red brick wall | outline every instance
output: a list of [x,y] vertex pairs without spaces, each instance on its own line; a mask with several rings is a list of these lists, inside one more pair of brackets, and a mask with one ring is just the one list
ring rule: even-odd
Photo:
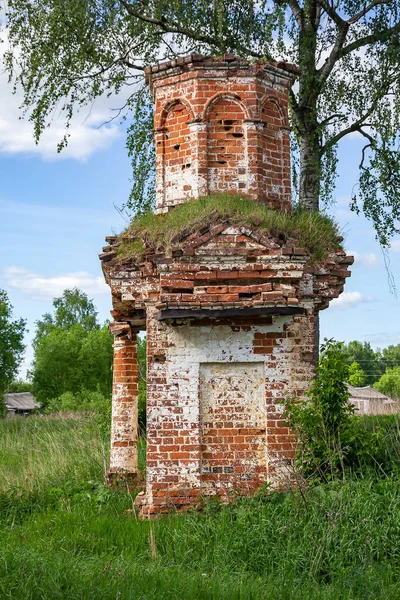
[[[231,493],[247,494],[267,481],[277,485],[290,474],[290,459],[293,455],[293,437],[285,421],[284,410],[286,399],[303,395],[315,373],[316,317],[319,309],[341,293],[351,260],[340,248],[322,263],[310,265],[307,250],[298,247],[298,238],[282,239],[265,235],[254,227],[242,227],[221,223],[215,223],[178,239],[168,253],[155,247],[140,264],[131,259],[121,263],[117,256],[118,241],[103,257],[117,259],[105,261],[105,270],[112,287],[115,319],[146,319],[148,351],[146,495],[139,498],[143,501],[142,515],[196,504],[201,496],[215,493],[225,498]],[[132,403],[127,400],[131,375],[129,342],[121,339],[116,347],[116,375],[113,404],[114,424],[117,428],[113,440],[123,443],[122,450],[135,447],[127,444],[137,431],[126,429],[125,415],[135,407],[136,386],[132,387]],[[256,401],[242,390],[231,396],[243,376],[234,373],[244,367],[251,369],[257,364],[263,364],[262,396]],[[233,372],[223,377],[215,377],[208,397],[204,390],[204,374],[212,364],[221,370],[232,368]],[[113,442],[112,451],[113,464],[121,460],[121,447]],[[117,322],[112,325],[116,331],[125,331],[125,325]],[[262,312],[265,308],[272,311],[269,315]],[[166,318],[166,311],[175,315]]]
[[193,157],[192,158],[193,151],[190,139],[190,129],[188,124],[191,119],[191,116],[186,106],[178,102],[171,107],[166,116],[164,127],[164,146],[163,150],[164,154],[163,158],[164,178],[164,190],[165,196],[168,201],[172,201],[176,198],[183,197],[193,197],[194,192],[193,185],[193,177],[191,176]]
[[[155,102],[157,193],[157,210],[161,212],[192,197],[221,192],[239,193],[264,202],[275,208],[287,208],[290,204],[290,147],[288,121],[288,89],[293,79],[273,66],[262,63],[251,65],[245,61],[226,62],[215,59],[189,63],[182,66],[157,67],[155,71],[149,70],[147,76],[152,89]],[[182,170],[183,163],[191,165]]]
[[234,490],[249,492],[260,487],[267,480],[266,413],[264,390],[264,366],[262,362],[234,363],[207,363],[200,365],[199,389],[200,393],[201,467],[201,486],[203,495],[219,493],[226,494]]
[[278,485],[282,480],[287,482],[291,474],[289,467],[294,450],[294,441],[283,414],[285,398],[304,393],[314,373],[315,365],[308,357],[314,352],[313,319],[308,316],[266,317],[255,319],[250,317],[207,322],[206,320],[169,324],[155,320],[156,310],[148,306],[148,387],[147,472],[146,495],[141,498],[143,515],[194,505],[204,495],[216,494],[226,499],[229,494],[251,494],[268,480]]
[[262,157],[259,164],[259,169],[262,174],[262,184],[263,194],[271,201],[272,205],[279,203],[281,199],[290,199],[290,176],[285,165],[290,164],[290,147],[288,136],[284,134],[285,122],[281,109],[276,101],[271,99],[262,104],[261,115],[262,127],[260,136]]
[[212,104],[208,113],[208,147],[207,151],[208,173],[208,190],[210,194],[224,192],[247,193],[247,153],[244,125],[245,114],[240,105],[231,99],[222,97]]
[[[103,256],[105,272],[112,287],[114,314],[115,346],[111,470],[137,472],[137,364],[135,339],[130,339],[128,323],[147,323],[147,449],[146,494],[137,496],[142,516],[195,505],[203,495],[216,494],[225,499],[232,493],[249,494],[266,482],[278,485],[289,476],[294,450],[294,437],[284,418],[285,399],[303,395],[315,373],[316,315],[341,293],[352,259],[339,249],[321,264],[310,265],[307,250],[298,247],[298,238],[285,239],[278,233],[267,235],[255,228],[231,226],[227,223],[214,223],[178,239],[172,249],[149,248],[142,263],[128,258],[123,265],[118,259],[119,237]],[[159,213],[194,196],[221,191],[240,192],[278,209],[290,206],[290,154],[288,120],[288,88],[292,80],[279,68],[229,57],[222,60],[190,57],[149,69],[146,74],[155,98],[157,205]]]

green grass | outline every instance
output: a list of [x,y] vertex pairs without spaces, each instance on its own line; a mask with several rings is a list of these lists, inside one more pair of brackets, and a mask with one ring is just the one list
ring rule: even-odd
[[275,236],[279,235],[282,242],[294,238],[298,246],[306,249],[314,262],[323,258],[340,246],[338,239],[339,233],[337,224],[328,217],[316,212],[296,211],[292,214],[269,209],[262,203],[226,194],[222,194],[186,202],[164,215],[146,214],[134,220],[122,236],[123,240],[119,250],[119,260],[131,257],[142,258],[147,246],[156,250],[168,251],[177,244],[174,240],[181,235],[186,235],[215,223],[227,221],[232,224],[254,227],[266,234]]
[[[133,497],[124,491],[111,491],[102,484],[102,453],[96,445],[97,432],[87,421],[20,419],[0,422],[0,460],[2,478],[11,464],[14,473],[7,483],[3,480],[0,495],[0,598],[16,600],[97,599],[143,600],[352,599],[397,599],[400,594],[400,481],[395,478],[347,480],[308,490],[304,497],[298,492],[282,493],[261,493],[253,499],[241,500],[224,508],[211,501],[200,514],[173,515],[150,523],[139,521],[131,511]],[[25,470],[21,450],[33,454],[29,471]],[[27,479],[40,473],[35,485]]]
[[77,413],[76,418],[58,419],[47,417],[17,418],[0,421],[0,493],[13,489],[20,489],[27,493],[33,493],[49,486],[55,486],[72,479],[100,479],[104,469],[106,452],[96,429],[89,418],[82,417]]

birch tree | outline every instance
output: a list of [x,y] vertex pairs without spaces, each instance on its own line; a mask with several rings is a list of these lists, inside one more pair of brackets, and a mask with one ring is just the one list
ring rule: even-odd
[[154,196],[154,151],[151,138],[152,111],[148,93],[142,85],[144,66],[195,52],[220,56],[229,51],[249,59],[277,60],[295,64],[299,70],[298,78],[290,92],[290,116],[293,133],[294,171],[294,190],[301,206],[308,210],[318,210],[333,197],[339,144],[346,136],[357,135],[365,142],[360,153],[358,181],[352,201],[352,210],[363,212],[373,222],[378,240],[385,246],[399,229],[400,207],[399,181],[400,157],[398,150],[400,109],[400,0],[56,0],[7,0],[7,27],[3,33],[8,45],[4,60],[11,81],[23,91],[22,110],[32,122],[34,135],[37,141],[52,119],[55,109],[64,113],[66,132],[59,145],[59,151],[67,144],[71,120],[76,111],[90,104],[103,94],[123,94],[127,99],[117,107],[116,116],[130,119],[127,144],[133,167],[133,188],[127,207],[133,211],[143,212],[151,206]]

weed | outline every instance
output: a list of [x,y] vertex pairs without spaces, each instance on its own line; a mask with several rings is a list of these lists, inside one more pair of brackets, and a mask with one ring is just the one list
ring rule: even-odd
[[157,215],[147,213],[134,220],[122,236],[123,240],[119,249],[119,261],[130,257],[143,258],[147,247],[168,252],[180,236],[184,236],[220,221],[226,221],[233,225],[249,226],[270,235],[279,234],[282,240],[292,238],[298,241],[298,245],[306,249],[314,262],[322,259],[340,246],[338,225],[330,218],[319,213],[298,210],[292,213],[268,209],[263,203],[227,194],[221,194],[190,201],[176,207],[165,215]]
[[[304,504],[297,491],[276,493],[266,488],[252,498],[239,498],[227,505],[210,501],[201,514],[194,511],[169,516],[152,522],[139,521],[127,512],[132,506],[132,497],[123,491],[115,491],[103,485],[101,450],[96,448],[96,428],[91,428],[86,418],[75,420],[28,418],[0,422],[0,461],[1,469],[0,514],[0,597],[12,600],[98,600],[198,600],[321,599],[325,600],[382,598],[396,600],[400,593],[400,526],[398,516],[400,485],[398,478],[352,477],[307,489]],[[4,481],[6,460],[14,469],[12,478]],[[379,427],[391,427],[392,422],[379,420]],[[27,471],[24,465],[30,452],[33,458]],[[374,428],[370,421],[363,421],[365,427]]]
[[297,475],[315,483],[346,477],[349,472],[383,477],[399,473],[400,443],[400,435],[398,415],[375,417],[359,417],[354,414],[355,409],[348,401],[349,393],[345,385],[348,369],[342,350],[342,344],[327,339],[322,348],[317,376],[310,386],[305,398],[289,400],[286,412],[289,423],[297,435],[299,442],[297,448]]

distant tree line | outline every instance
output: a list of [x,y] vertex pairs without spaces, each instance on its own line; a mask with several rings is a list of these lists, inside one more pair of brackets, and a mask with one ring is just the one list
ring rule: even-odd
[[[19,345],[15,345],[13,367],[2,387],[9,392],[32,392],[44,411],[49,412],[77,410],[93,410],[104,415],[108,423],[111,410],[111,404],[113,356],[113,337],[110,332],[107,323],[101,324],[94,304],[85,293],[76,288],[65,290],[61,297],[53,299],[53,312],[44,314],[42,318],[36,322],[35,336],[33,341],[34,357],[32,367],[28,374],[29,382],[15,378],[23,351],[22,342],[25,324],[22,320],[14,323],[13,327],[20,332]],[[146,344],[145,339],[138,338],[139,375],[139,424],[145,427],[146,367]]]
[[84,392],[97,392],[106,397],[111,395],[112,381],[113,339],[107,325],[99,323],[94,303],[82,292],[76,289],[65,290],[62,296],[53,300],[53,314],[47,313],[36,324],[36,331],[33,343],[34,359],[31,374],[33,393],[43,408],[67,392],[75,395]]
[[349,366],[349,375],[347,381],[352,385],[358,387],[370,385],[379,391],[395,399],[400,399],[400,344],[394,345],[390,345],[386,348],[374,350],[369,342],[352,341],[342,347],[346,357],[346,361]]
[[0,290],[0,418],[6,414],[6,408],[4,402],[4,393],[6,393],[11,383],[15,377],[21,364],[25,347],[23,343],[24,334],[26,329],[26,321],[22,319],[13,320],[13,308],[10,302],[7,294],[4,290]]

